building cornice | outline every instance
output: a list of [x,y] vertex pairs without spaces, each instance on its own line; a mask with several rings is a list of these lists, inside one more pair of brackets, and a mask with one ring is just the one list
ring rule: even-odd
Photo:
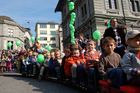
[[12,38],[18,39],[23,42],[23,40],[18,37],[13,37],[5,35],[0,35],[0,37]]

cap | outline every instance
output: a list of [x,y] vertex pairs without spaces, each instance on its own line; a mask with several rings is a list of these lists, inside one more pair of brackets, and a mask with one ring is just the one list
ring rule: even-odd
[[125,37],[126,42],[127,40],[135,37],[140,34],[140,31],[138,30],[130,30],[132,31],[128,31]]

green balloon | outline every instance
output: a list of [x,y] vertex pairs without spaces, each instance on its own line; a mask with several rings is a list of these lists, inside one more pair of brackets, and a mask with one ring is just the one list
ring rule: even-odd
[[72,11],[74,8],[74,2],[69,2],[68,5],[69,11]]
[[35,42],[35,37],[31,37],[31,42]]
[[7,44],[8,47],[11,47],[12,45],[11,41],[10,43],[9,41]]
[[43,63],[45,59],[44,56],[45,55],[39,54],[37,57],[37,62],[42,63]]
[[107,22],[107,26],[108,28],[111,27],[110,20]]
[[69,24],[70,30],[74,30],[75,29],[73,25],[74,24]]
[[71,37],[73,36],[74,38],[74,32],[71,31],[70,33]]
[[72,31],[71,32],[75,33],[73,32],[75,32],[75,28],[74,28],[70,30]]
[[70,14],[72,19],[74,18],[75,20],[76,16],[76,14],[77,13],[73,12]]
[[71,44],[75,44],[75,40],[73,39],[71,39]]
[[21,43],[18,39],[16,42],[17,47],[18,46],[22,45],[21,44]]
[[71,36],[71,40],[75,40],[75,37],[73,36]]
[[94,31],[92,35],[93,35],[93,39],[97,41],[101,38],[101,34],[99,30],[95,30],[97,31]]
[[44,49],[46,49],[50,52],[52,49],[52,47],[48,45],[44,47],[46,48]]
[[40,37],[39,38],[38,36],[37,41],[40,41]]

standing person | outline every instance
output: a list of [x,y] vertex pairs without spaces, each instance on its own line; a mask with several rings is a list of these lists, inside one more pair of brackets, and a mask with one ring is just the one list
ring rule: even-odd
[[6,59],[5,54],[2,54],[1,59],[1,68],[2,66],[1,71],[4,72],[6,71]]
[[129,31],[126,35],[126,42],[128,46],[127,47],[127,51],[123,57],[121,61],[121,64],[122,68],[126,74],[127,78],[129,84],[136,85],[140,86],[140,31],[136,30],[132,30],[134,31]]
[[79,46],[79,48],[84,49],[85,49],[86,45],[87,39],[85,38],[83,33],[80,33],[77,39],[77,42]]
[[115,49],[113,50],[117,53],[120,54],[120,55],[122,58],[125,52],[125,47],[126,43],[125,45],[125,39],[126,31],[124,27],[123,26],[119,26],[118,24],[118,20],[116,18],[112,18],[110,21],[111,27],[107,28],[104,33],[103,36],[103,38],[107,37],[111,37],[115,40],[117,45]]

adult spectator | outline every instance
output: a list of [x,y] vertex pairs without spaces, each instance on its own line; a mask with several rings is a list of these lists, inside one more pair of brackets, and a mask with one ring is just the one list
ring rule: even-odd
[[112,25],[110,27],[106,29],[103,35],[103,38],[107,37],[111,37],[115,40],[117,45],[115,46],[117,46],[114,51],[119,54],[120,54],[121,58],[124,54],[125,52],[125,44],[126,46],[125,41],[125,37],[126,31],[125,26],[122,26],[118,25],[118,20],[116,18],[112,18],[110,21],[110,25]]

